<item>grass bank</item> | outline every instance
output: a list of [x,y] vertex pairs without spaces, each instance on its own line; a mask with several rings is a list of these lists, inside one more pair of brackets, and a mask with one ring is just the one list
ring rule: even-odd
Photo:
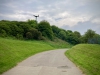
[[70,45],[66,43],[63,42],[62,46],[60,43],[43,41],[26,41],[16,40],[8,39],[0,38],[0,74],[4,72],[13,67],[23,60],[30,56],[40,52],[54,49],[61,48],[69,47]]
[[100,75],[100,45],[94,44],[81,44],[77,45],[73,47],[65,53],[68,58],[72,61],[79,67],[81,68],[86,75]]

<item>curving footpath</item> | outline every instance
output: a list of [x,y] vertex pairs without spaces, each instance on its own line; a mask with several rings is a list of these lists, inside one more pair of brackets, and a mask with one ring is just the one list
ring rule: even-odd
[[60,49],[58,50],[53,50],[40,53],[36,54],[37,55],[32,56],[18,64],[18,65],[6,72],[1,75],[84,75],[81,70],[77,67],[64,55],[64,52],[68,49]]

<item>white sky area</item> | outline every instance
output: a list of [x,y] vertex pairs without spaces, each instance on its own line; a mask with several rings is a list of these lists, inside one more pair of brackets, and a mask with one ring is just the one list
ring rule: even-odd
[[38,19],[38,23],[39,22],[43,20],[47,20],[51,25],[54,25],[60,28],[62,28],[66,30],[78,31],[82,34],[83,34],[88,30],[86,29],[91,29],[95,31],[96,31],[96,33],[100,34],[100,0],[0,0],[0,20],[10,20],[25,21],[29,19],[34,19],[35,21],[35,17],[32,15],[39,15]]

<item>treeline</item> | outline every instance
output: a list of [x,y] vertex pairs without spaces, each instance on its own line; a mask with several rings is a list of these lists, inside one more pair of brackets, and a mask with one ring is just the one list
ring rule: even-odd
[[80,32],[76,31],[66,30],[56,27],[58,26],[52,25],[51,27],[50,23],[44,20],[38,23],[34,20],[22,21],[15,21],[1,20],[0,23],[0,37],[14,37],[18,39],[24,39],[31,40],[29,39],[33,40],[31,39],[38,40],[43,40],[48,39],[53,41],[56,37],[57,38],[61,39],[71,44],[75,44],[73,45],[81,43],[87,43],[100,44],[100,35],[95,32],[96,31],[94,31],[90,29],[86,31],[84,35],[81,35]]

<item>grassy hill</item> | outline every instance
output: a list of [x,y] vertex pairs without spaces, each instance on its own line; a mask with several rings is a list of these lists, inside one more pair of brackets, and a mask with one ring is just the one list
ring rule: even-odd
[[58,48],[64,48],[69,47],[71,46],[67,43],[58,39],[59,40],[55,40],[55,42],[47,41],[28,41],[16,40],[8,39],[0,38],[0,74],[6,71],[16,65],[23,60],[28,57],[35,54],[43,51],[52,50]]
[[73,47],[71,47],[73,48],[69,50],[65,53],[66,55],[67,56],[68,56],[70,60],[72,60],[77,66],[81,68],[86,75],[100,75],[100,45],[96,44],[81,44],[77,45]]

